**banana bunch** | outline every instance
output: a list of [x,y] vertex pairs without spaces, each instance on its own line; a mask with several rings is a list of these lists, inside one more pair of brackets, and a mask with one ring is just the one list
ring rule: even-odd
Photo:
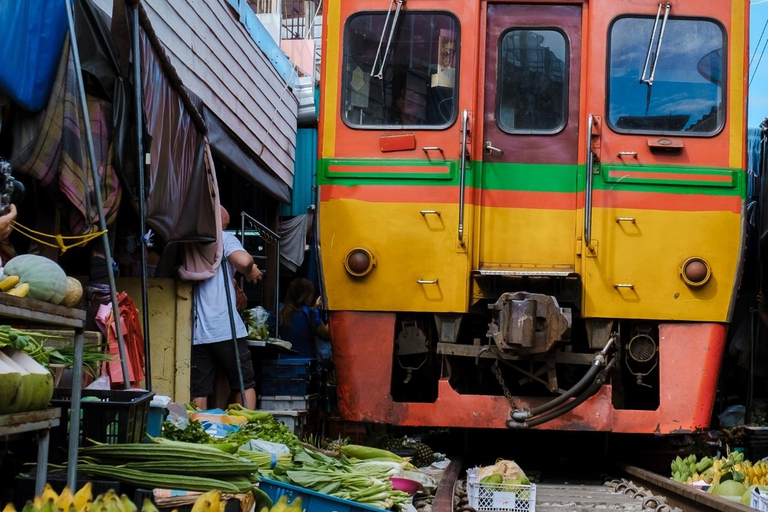
[[748,468],[749,480],[749,485],[768,485],[768,462],[764,461],[760,461],[752,465]]
[[696,455],[690,455],[684,459],[679,456],[671,462],[672,477],[675,481],[688,484],[702,480],[708,484],[717,485],[722,481],[731,480],[742,483],[746,486],[757,485],[768,485],[768,462],[760,461],[754,464],[744,458],[743,452],[729,452],[727,457],[715,458],[705,457],[697,461]]
[[226,505],[226,500],[221,500],[221,492],[216,490],[211,490],[200,496],[193,505],[191,512],[224,512]]
[[672,478],[676,481],[682,483],[693,481],[693,477],[698,474],[697,458],[695,454],[692,454],[684,459],[678,456],[673,460],[671,464]]
[[[104,494],[98,496],[94,499],[92,492],[92,485],[89,481],[73,495],[68,486],[64,488],[61,494],[57,494],[49,484],[46,485],[41,495],[36,497],[25,505],[21,512],[138,512],[137,508],[126,495],[119,496],[111,490]],[[159,512],[149,500],[146,500],[140,512]],[[16,512],[14,506],[10,503],[5,506],[2,512]]]
[[287,495],[282,495],[274,505],[269,510],[267,507],[263,507],[260,512],[303,512],[302,505],[302,501],[300,497],[296,497],[292,502],[288,503],[288,499]]
[[20,297],[25,297],[29,292],[30,287],[28,283],[20,283],[20,276],[16,275],[13,275],[2,278],[0,281],[0,290],[10,295]]
[[[112,490],[98,496],[94,499],[92,492],[92,485],[89,481],[73,495],[68,487],[65,487],[61,494],[57,494],[49,484],[46,485],[41,496],[36,496],[33,501],[29,501],[22,510],[22,512],[159,512],[151,500],[145,499],[140,510],[125,494],[119,496]],[[192,512],[224,512],[226,501],[221,499],[221,493],[217,491],[209,491],[200,496],[193,505]],[[299,503],[299,509],[283,508],[280,512],[302,512],[300,508],[300,500],[296,498]],[[1,512],[16,512],[14,506],[9,503]]]

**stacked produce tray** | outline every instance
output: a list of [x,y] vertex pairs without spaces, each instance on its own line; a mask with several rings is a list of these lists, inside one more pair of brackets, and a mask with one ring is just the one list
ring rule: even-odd
[[318,411],[321,376],[317,360],[313,359],[277,359],[262,362],[262,382],[259,409],[271,412],[276,420],[286,425],[297,437],[301,438],[310,433],[310,424],[313,413]]
[[320,387],[321,379],[316,359],[276,359],[263,361],[262,369],[261,395],[269,397],[282,396],[304,396],[317,393]]
[[311,394],[313,395],[295,396],[286,395],[280,396],[260,396],[260,410],[269,411],[275,411],[308,410],[317,408],[319,401],[319,394]]
[[376,508],[350,501],[345,500],[292,485],[263,478],[262,477],[259,483],[259,488],[267,494],[273,502],[277,502],[280,497],[284,495],[288,496],[288,502],[292,502],[296,497],[300,497],[302,501],[302,508],[307,511],[316,512],[359,512],[370,511],[381,512],[381,509]]

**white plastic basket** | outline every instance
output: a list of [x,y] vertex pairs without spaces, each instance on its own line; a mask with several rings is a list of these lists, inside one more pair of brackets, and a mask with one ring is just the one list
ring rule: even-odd
[[469,505],[478,512],[535,512],[536,492],[536,484],[526,485],[480,483],[475,474],[476,469],[469,469],[467,475]]
[[751,493],[751,502],[750,504],[751,508],[764,512],[768,512],[768,495],[759,493],[757,489],[753,489]]

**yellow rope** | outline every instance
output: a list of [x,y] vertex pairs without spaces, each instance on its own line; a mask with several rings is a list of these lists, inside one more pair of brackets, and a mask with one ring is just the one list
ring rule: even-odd
[[[18,222],[14,221],[13,226],[21,234],[40,244],[50,247],[59,249],[63,254],[69,249],[84,245],[108,232],[106,231],[101,231],[84,235],[67,236],[63,236],[59,234],[53,235],[33,230],[23,225]],[[37,235],[41,237],[47,237],[54,240],[57,243],[49,243],[32,235]],[[65,240],[79,240],[79,242],[69,245],[65,244]]]

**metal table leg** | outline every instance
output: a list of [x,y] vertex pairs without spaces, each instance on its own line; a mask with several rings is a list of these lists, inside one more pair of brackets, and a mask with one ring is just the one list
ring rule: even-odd
[[[67,475],[67,483],[70,489],[76,489],[77,477],[77,462],[79,445],[82,386],[83,352],[83,344],[84,340],[83,329],[77,329],[75,332],[74,345],[74,355],[70,410],[69,441]],[[67,421],[63,417],[61,421]]]
[[47,472],[48,456],[50,440],[50,429],[45,429],[38,434],[38,446],[37,465],[35,485],[35,496],[41,496],[47,480]]

